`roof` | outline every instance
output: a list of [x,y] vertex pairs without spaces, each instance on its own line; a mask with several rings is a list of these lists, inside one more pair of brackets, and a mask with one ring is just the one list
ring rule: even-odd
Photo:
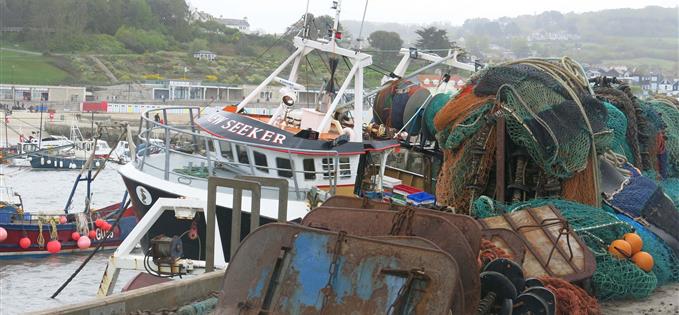
[[223,24],[229,26],[243,26],[248,27],[250,26],[249,22],[245,19],[236,19],[222,18],[216,20]]

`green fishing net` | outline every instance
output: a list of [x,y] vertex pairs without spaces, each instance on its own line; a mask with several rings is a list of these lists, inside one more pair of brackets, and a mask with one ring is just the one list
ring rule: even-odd
[[[655,272],[660,270],[662,283],[666,281],[676,281],[676,259],[667,246],[657,240],[649,240],[648,247],[644,247],[655,259],[659,269],[647,273],[628,260],[617,259],[607,252],[607,247],[613,240],[620,239],[626,233],[634,231],[634,227],[629,223],[604,210],[573,202],[557,199],[536,199],[524,202],[507,205],[500,204],[485,196],[474,201],[473,206],[474,213],[481,218],[493,216],[528,208],[534,208],[549,204],[554,205],[568,221],[572,229],[587,245],[594,254],[596,261],[596,270],[592,278],[592,286],[597,299],[604,300],[631,298],[645,298],[655,289],[659,282]],[[640,234],[645,241],[651,237],[647,234]]]
[[[617,153],[625,156],[630,163],[634,164],[634,155],[628,143],[626,134],[628,129],[627,124],[628,124],[627,119],[623,112],[613,105],[607,102],[603,102],[608,112],[607,127],[613,131],[613,136],[609,146],[611,150]],[[598,150],[601,147],[597,147]]]
[[438,142],[443,148],[453,150],[457,149],[466,139],[478,132],[478,130],[487,122],[483,119],[484,115],[495,105],[492,103],[486,103],[468,115],[463,122],[462,122],[457,126],[449,126],[444,130],[436,135]]
[[[525,148],[533,160],[540,165],[548,175],[566,179],[576,172],[585,168],[592,144],[593,138],[597,145],[606,146],[612,139],[612,133],[608,132],[605,124],[607,112],[602,102],[586,94],[577,96],[582,108],[558,81],[546,72],[527,64],[515,64],[507,66],[498,66],[489,68],[472,80],[476,85],[473,92],[478,96],[494,95],[501,103],[509,137],[515,143]],[[588,122],[595,136],[588,131]]]
[[665,128],[665,146],[668,153],[668,169],[670,177],[679,175],[679,110],[674,106],[662,101],[651,101],[646,104],[657,113],[661,123],[658,124]]

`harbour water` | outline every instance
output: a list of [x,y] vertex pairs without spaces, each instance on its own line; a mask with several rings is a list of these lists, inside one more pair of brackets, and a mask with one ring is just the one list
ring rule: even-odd
[[[87,257],[89,253],[70,254],[36,258],[0,259],[0,315],[17,314],[56,307],[88,300],[95,297],[108,257],[113,251],[105,251],[95,255],[87,265],[56,299],[50,299],[51,295],[59,288]],[[53,213],[63,209],[78,171],[37,171],[27,168],[5,167],[2,171],[5,175],[5,182],[22,196],[26,211],[31,212],[48,212]],[[102,207],[121,201],[124,191],[124,185],[117,171],[117,165],[107,164],[106,168],[102,171],[92,185],[92,208]],[[81,182],[74,198],[72,211],[82,211],[86,192],[85,182]],[[122,271],[115,290],[119,291],[126,282],[134,276],[136,272]]]

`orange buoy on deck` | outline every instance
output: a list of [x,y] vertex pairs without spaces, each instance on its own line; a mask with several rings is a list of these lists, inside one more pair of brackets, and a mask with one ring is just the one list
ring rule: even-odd
[[631,260],[641,269],[647,272],[649,272],[653,269],[654,262],[653,258],[649,253],[641,251],[632,256]]
[[624,240],[614,240],[608,248],[608,251],[614,256],[621,259],[625,259],[631,257],[631,253],[632,249],[631,244]]
[[638,234],[634,233],[627,233],[623,235],[623,239],[629,243],[631,243],[630,244],[632,248],[632,255],[636,254],[637,252],[641,251],[641,250],[643,246],[643,241],[641,237]]

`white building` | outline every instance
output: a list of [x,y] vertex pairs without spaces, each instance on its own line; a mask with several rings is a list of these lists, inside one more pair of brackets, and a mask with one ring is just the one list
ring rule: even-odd
[[195,52],[194,51],[193,56],[194,58],[200,60],[205,60],[214,61],[216,58],[216,54],[213,52],[205,50],[200,50]]
[[228,27],[232,28],[237,29],[242,32],[245,33],[249,32],[250,25],[248,21],[247,22],[247,17],[242,18],[244,19],[235,19],[223,18],[215,19],[219,22]]

